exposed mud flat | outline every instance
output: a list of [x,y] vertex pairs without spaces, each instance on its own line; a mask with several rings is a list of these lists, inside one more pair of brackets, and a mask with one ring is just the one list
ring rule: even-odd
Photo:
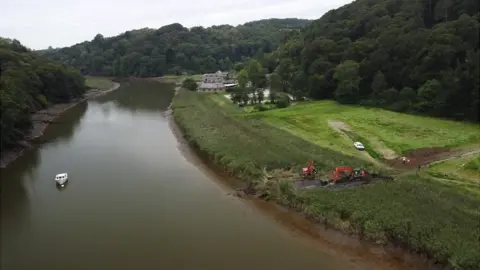
[[28,135],[22,140],[18,142],[15,147],[6,151],[2,151],[0,155],[0,168],[6,168],[11,162],[15,161],[18,157],[22,156],[25,151],[32,148],[33,146],[32,142],[36,139],[42,136],[45,130],[49,124],[54,123],[59,116],[71,108],[82,102],[84,102],[89,99],[94,99],[99,96],[106,94],[119,88],[120,84],[114,81],[114,85],[110,88],[106,90],[93,89],[86,92],[83,98],[73,100],[67,103],[56,104],[48,107],[48,108],[36,112],[31,115],[32,127]]

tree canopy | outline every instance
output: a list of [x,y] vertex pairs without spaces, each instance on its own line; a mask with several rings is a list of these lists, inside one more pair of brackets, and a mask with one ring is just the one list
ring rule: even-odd
[[307,24],[310,20],[292,19],[270,19],[251,22],[236,27],[228,25],[213,26],[208,28],[200,27],[187,28],[177,23],[165,26],[158,29],[144,29],[129,31],[114,37],[106,38],[100,34],[96,35],[92,41],[80,43],[70,47],[58,49],[49,49],[38,52],[49,58],[75,67],[80,70],[83,74],[107,76],[119,76],[123,77],[132,76],[142,77],[161,76],[166,74],[199,73],[213,72],[219,70],[230,70],[234,68],[234,64],[248,58],[274,51],[291,31],[297,31]]
[[0,38],[0,107],[1,111],[0,130],[1,141],[0,146],[2,150],[9,147],[19,139],[24,137],[31,125],[30,117],[30,113],[43,108],[50,104],[67,101],[80,96],[84,94],[85,90],[84,79],[78,71],[74,69],[48,60],[38,56],[22,45],[19,41]]
[[298,32],[292,32],[288,39],[275,51],[261,57],[263,65],[280,76],[284,90],[296,96],[302,95],[317,99],[333,98],[342,103],[354,103],[381,107],[397,111],[423,114],[457,119],[478,121],[480,100],[479,93],[479,0],[358,0],[339,8],[330,11]]

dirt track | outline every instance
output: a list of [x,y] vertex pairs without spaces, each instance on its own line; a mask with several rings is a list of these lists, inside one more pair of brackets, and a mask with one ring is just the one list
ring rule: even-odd
[[[351,138],[343,131],[352,131],[352,129],[345,123],[341,121],[332,120],[328,120],[328,123],[330,127],[341,134],[343,135],[346,140],[351,141]],[[380,167],[385,167],[385,165],[374,158],[366,151],[359,151],[360,155],[367,159],[376,165]],[[353,140],[352,142],[352,148],[353,146]]]

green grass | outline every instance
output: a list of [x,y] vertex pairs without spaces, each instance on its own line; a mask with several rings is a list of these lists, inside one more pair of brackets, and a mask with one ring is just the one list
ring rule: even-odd
[[397,113],[380,109],[340,105],[332,101],[318,101],[316,102],[306,102],[284,109],[255,113],[257,118],[261,117],[265,121],[282,128],[322,146],[351,155],[356,155],[356,150],[352,147],[352,142],[347,140],[340,134],[332,129],[328,124],[328,120],[334,120],[341,121],[349,125],[356,134],[366,139],[375,137],[397,153],[401,154],[414,149],[429,147],[457,147],[475,144],[479,145],[480,139],[480,125]]
[[[216,163],[232,174],[248,182],[254,183],[257,190],[266,193],[268,198],[301,211],[311,218],[318,221],[323,220],[339,229],[360,235],[364,238],[376,241],[391,242],[405,246],[414,251],[424,254],[442,264],[449,265],[455,269],[480,269],[480,257],[477,252],[480,248],[480,200],[471,194],[462,191],[449,183],[444,184],[428,177],[408,175],[389,183],[380,182],[357,188],[332,190],[326,189],[296,190],[288,178],[299,178],[286,170],[275,170],[281,168],[292,167],[294,174],[311,159],[315,160],[318,169],[326,173],[332,170],[335,166],[346,165],[355,167],[370,166],[366,161],[334,151],[330,148],[320,146],[290,132],[265,123],[262,119],[277,121],[281,119],[283,124],[304,129],[313,137],[312,128],[305,122],[297,120],[307,118],[319,124],[327,123],[318,119],[329,119],[316,112],[315,116],[294,114],[295,118],[283,115],[296,110],[295,108],[267,112],[266,114],[248,114],[240,113],[223,101],[219,95],[198,93],[181,90],[173,100],[173,115],[188,141],[210,157]],[[327,130],[315,126],[321,135],[330,134]],[[328,117],[336,114],[332,110]]]
[[112,87],[114,84],[112,81],[106,78],[99,77],[85,76],[86,80],[85,82],[86,86],[93,89],[106,90]]
[[299,137],[255,119],[245,119],[230,115],[218,102],[219,97],[214,94],[208,94],[198,93],[181,90],[173,100],[174,117],[177,123],[184,129],[184,133],[191,142],[213,158],[213,160],[230,172],[236,175],[257,178],[263,176],[263,169],[305,166],[309,160],[315,160],[319,170],[327,172],[338,166],[347,165],[358,167],[370,166],[367,162],[338,153],[311,143]]
[[303,210],[306,214],[312,217],[322,216],[326,218],[328,223],[332,224],[338,228],[361,235],[365,238],[377,241],[387,241],[407,246],[412,250],[426,255],[445,265],[451,265],[455,269],[480,269],[480,257],[478,252],[480,248],[480,200],[434,181],[414,176],[408,176],[391,183],[377,183],[361,188],[346,189],[334,192],[323,189],[307,191],[300,196],[305,196]]
[[213,94],[209,93],[201,93],[204,95],[209,95],[209,96],[212,100],[216,102],[216,104],[222,108],[222,110],[231,114],[242,113],[244,112],[240,107],[234,104],[226,97],[224,92],[218,92]]
[[476,177],[480,178],[480,170],[480,155],[474,155],[463,167],[463,169],[469,172],[477,173]]
[[480,154],[475,154],[477,155],[466,156],[456,159],[446,161],[432,165],[428,168],[427,173],[434,177],[441,178],[449,180],[454,180],[458,182],[463,182],[477,185],[480,190]]

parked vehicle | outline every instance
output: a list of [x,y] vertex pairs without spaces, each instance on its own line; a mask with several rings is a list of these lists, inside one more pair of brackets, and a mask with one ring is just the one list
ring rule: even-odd
[[358,149],[359,150],[363,150],[365,149],[363,144],[362,143],[357,141],[358,142],[354,142],[354,147]]

